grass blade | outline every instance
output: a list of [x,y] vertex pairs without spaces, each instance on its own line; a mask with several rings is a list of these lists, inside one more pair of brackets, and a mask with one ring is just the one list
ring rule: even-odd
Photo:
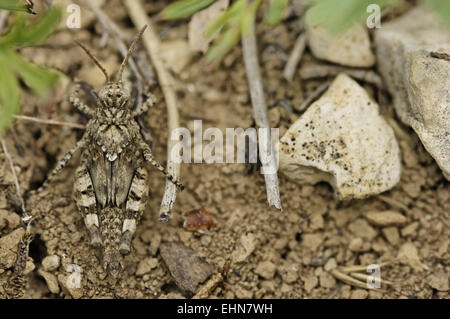
[[271,4],[267,13],[266,12],[265,21],[268,25],[273,26],[277,25],[282,19],[284,15],[284,13],[289,3],[289,0],[272,0]]
[[209,38],[221,29],[228,21],[233,20],[239,20],[239,18],[245,6],[246,0],[237,0],[231,7],[216,18],[206,29],[204,34],[205,38]]
[[181,0],[167,6],[162,12],[161,15],[163,19],[168,20],[173,20],[187,17],[207,7],[217,0]]
[[239,25],[234,26],[229,28],[215,44],[207,51],[206,55],[206,59],[210,61],[216,60],[220,60],[239,42],[241,34],[241,29]]
[[0,73],[0,116],[0,135],[2,135],[9,126],[13,119],[13,115],[19,110],[20,104],[20,90],[18,82],[13,73],[9,71],[9,64],[5,57],[0,53],[0,70],[2,70]]

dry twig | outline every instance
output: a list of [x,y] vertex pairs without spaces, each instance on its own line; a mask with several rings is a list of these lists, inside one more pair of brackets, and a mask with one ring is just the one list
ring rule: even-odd
[[[337,279],[345,283],[359,288],[366,289],[375,289],[375,288],[379,291],[384,291],[378,287],[369,285],[368,283],[377,280],[380,285],[385,287],[395,285],[395,283],[387,280],[375,277],[366,273],[369,267],[361,265],[354,265],[350,266],[339,267],[331,270],[330,273],[332,275]],[[378,267],[381,268],[399,261],[395,259],[390,261],[379,264]]]
[[[149,29],[143,36],[143,42],[158,76],[159,82],[163,92],[166,102],[168,117],[168,124],[169,134],[167,150],[167,170],[176,180],[180,180],[180,164],[175,162],[172,153],[172,148],[179,140],[179,136],[171,136],[172,131],[179,127],[179,118],[176,94],[174,90],[174,81],[171,75],[166,69],[163,63],[160,53],[160,42],[158,37],[153,29],[152,25],[140,0],[125,0],[124,3],[133,22],[138,30],[147,24]],[[170,213],[176,198],[177,190],[176,186],[168,180],[166,180],[165,190],[160,209],[160,222],[167,222],[170,218]]]
[[298,109],[297,111],[302,111],[306,110],[309,106],[311,104],[322,95],[322,93],[326,91],[328,88],[330,84],[330,82],[328,81],[326,82],[325,82],[319,86],[307,97]]
[[409,212],[409,208],[404,204],[392,198],[382,195],[378,195],[377,198],[388,204],[393,207],[397,208],[405,212]]
[[[265,128],[268,134],[261,134],[259,141],[259,150],[266,186],[267,197],[269,204],[274,206],[278,209],[282,210],[279,191],[276,160],[274,154],[274,148],[272,143],[267,111],[258,59],[257,43],[253,23],[246,34],[242,34],[242,46],[246,71],[250,92],[253,109],[253,114],[256,124],[261,128]],[[263,156],[268,158],[263,160]]]
[[19,184],[17,176],[14,168],[14,164],[12,158],[7,149],[4,139],[1,139],[1,142],[4,154],[8,161],[10,166],[10,168],[13,178],[15,185],[17,195],[20,202],[23,215],[23,220],[27,221],[32,217],[26,212],[25,205],[23,198],[21,194],[20,184]]
[[66,122],[50,119],[44,119],[32,117],[21,115],[14,115],[13,117],[19,120],[22,120],[35,122],[44,124],[57,125],[65,126],[74,128],[79,129],[85,129],[85,126],[81,124]]
[[357,79],[371,84],[375,86],[380,89],[385,89],[383,82],[381,78],[378,74],[371,70],[363,69],[356,69],[339,66],[331,65],[310,65],[302,67],[300,71],[300,75],[303,80],[306,80],[314,78],[320,78],[339,75],[337,74],[341,73],[345,73],[352,77]]
[[306,45],[306,33],[302,32],[298,37],[296,41],[293,49],[290,55],[283,72],[283,75],[286,80],[290,82],[293,80],[295,72],[299,63],[300,62],[304,52]]

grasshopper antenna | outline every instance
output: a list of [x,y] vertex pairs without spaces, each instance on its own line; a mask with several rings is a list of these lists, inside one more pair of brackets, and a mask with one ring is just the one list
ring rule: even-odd
[[145,24],[138,34],[131,45],[121,65],[118,73],[117,80],[120,82],[122,78],[122,74],[125,67],[129,58],[133,52],[137,44],[140,40],[143,34],[147,27]]
[[77,45],[81,47],[94,62],[101,70],[105,76],[107,82],[110,82],[110,79],[108,74],[105,69],[100,63],[96,57],[82,44],[79,41],[75,40],[74,40]]

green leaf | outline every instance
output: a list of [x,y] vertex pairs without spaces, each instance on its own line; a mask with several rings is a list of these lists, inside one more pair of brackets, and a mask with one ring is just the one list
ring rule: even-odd
[[[0,38],[0,135],[4,132],[13,119],[13,115],[20,109],[20,87],[18,78],[22,79],[25,84],[37,95],[43,95],[57,80],[57,74],[41,68],[23,59],[16,51],[16,47],[30,46],[41,43],[55,30],[60,21],[61,13],[59,9],[55,8],[48,12],[37,22],[30,25],[26,25],[26,14],[22,13],[16,14],[16,18],[8,33]],[[7,4],[13,3],[9,0]],[[7,2],[2,2],[3,6]]]
[[42,96],[46,92],[57,82],[58,78],[57,74],[37,66],[25,60],[21,57],[15,52],[11,50],[5,50],[4,54],[10,65],[10,69],[17,73],[23,80],[28,87],[37,95]]
[[207,51],[206,56],[207,60],[211,61],[216,60],[220,60],[239,42],[241,34],[241,29],[239,25],[235,25],[227,30],[217,42]]
[[205,31],[205,38],[209,38],[221,29],[227,22],[231,22],[240,20],[240,18],[245,8],[246,0],[237,0],[231,7],[221,14],[209,25]]
[[0,52],[0,95],[0,135],[2,135],[11,123],[13,119],[13,115],[17,112],[20,106],[20,90],[18,82],[13,73],[9,71],[9,63],[3,56]]
[[0,46],[31,46],[39,44],[46,40],[51,33],[55,30],[59,23],[61,18],[61,12],[59,8],[54,7],[43,17],[36,23],[30,26],[26,25],[26,14],[19,14],[12,28],[7,34],[0,38]]
[[181,0],[167,6],[161,13],[163,19],[168,20],[173,20],[187,17],[207,7],[217,0]]
[[265,18],[265,22],[270,25],[273,26],[277,25],[282,19],[283,17],[288,4],[289,4],[289,0],[272,0],[271,4],[267,13],[266,14]]
[[313,6],[307,11],[305,21],[310,25],[324,24],[331,33],[340,33],[346,30],[356,22],[363,22],[368,17],[367,8],[370,4],[375,4],[379,5],[381,9],[388,7],[392,7],[400,4],[402,0],[324,0],[315,1],[317,4]]

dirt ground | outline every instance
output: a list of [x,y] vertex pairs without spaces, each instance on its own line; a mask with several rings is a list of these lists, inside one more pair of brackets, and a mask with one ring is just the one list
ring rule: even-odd
[[[256,170],[249,174],[244,164],[183,164],[181,177],[186,189],[179,193],[170,222],[166,224],[159,223],[158,212],[164,189],[165,178],[157,171],[149,167],[151,196],[147,210],[138,226],[131,254],[125,258],[125,269],[117,279],[112,278],[102,269],[100,252],[90,247],[88,233],[73,201],[72,192],[73,176],[80,156],[75,157],[50,187],[40,194],[26,199],[26,207],[35,218],[32,227],[35,238],[30,247],[30,255],[36,268],[27,275],[26,298],[183,298],[187,296],[176,286],[159,253],[159,247],[162,241],[180,241],[192,249],[219,271],[234,252],[242,254],[241,263],[233,264],[226,281],[211,292],[210,298],[449,298],[448,291],[438,291],[439,287],[448,287],[450,230],[449,226],[450,188],[437,165],[425,150],[412,130],[401,125],[394,115],[392,103],[381,107],[382,115],[392,118],[405,134],[399,139],[403,165],[401,181],[390,191],[367,199],[342,202],[336,199],[330,186],[323,183],[314,186],[293,184],[280,174],[281,211],[268,207],[263,176]],[[251,127],[253,123],[246,76],[239,45],[225,59],[220,65],[206,66],[201,56],[195,56],[186,68],[176,76],[176,90],[180,106],[181,126],[193,129],[193,119],[203,119],[203,128]],[[264,86],[272,127],[281,127],[280,136],[300,114],[294,110],[322,81],[314,80],[301,83],[297,74],[293,83],[287,83],[282,76],[283,68],[300,29],[297,19],[289,19],[273,29],[259,23],[257,29]],[[12,156],[22,190],[38,188],[55,164],[81,137],[83,131],[72,128],[17,121],[5,137],[7,147]],[[73,43],[74,38],[83,40],[110,72],[118,69],[120,58],[111,41],[105,50],[99,47],[101,28],[95,23],[88,28],[75,31],[61,30],[42,47],[22,50],[22,54],[39,64],[56,67],[100,89],[103,75]],[[417,249],[421,265],[413,268],[409,263],[397,262],[382,268],[381,277],[395,283],[382,290],[369,290],[353,287],[338,280],[328,271],[338,266],[378,264],[394,260],[405,243],[412,243]],[[27,92],[23,94],[21,114],[85,124],[87,119],[70,106],[67,98],[74,88],[72,80],[66,79],[47,98],[38,99]],[[160,87],[156,84],[151,87],[159,102],[144,115],[153,135],[153,150],[158,161],[165,163],[168,130],[165,104]],[[51,293],[44,279],[38,274],[43,258],[48,255],[59,255],[62,266],[50,272],[62,283],[69,274],[66,267],[72,263],[81,267],[81,290],[58,289],[60,293]],[[201,207],[210,212],[218,226],[205,233],[184,231],[182,214]],[[8,198],[16,192],[8,163],[2,151],[0,157],[0,210],[15,214],[17,210]],[[402,213],[408,220],[401,226],[379,227],[367,222],[365,212],[394,210]],[[187,38],[186,21],[157,24],[161,41]],[[115,1],[104,10],[132,37],[136,33],[125,11]],[[161,11],[165,1],[156,1],[148,10],[149,15]],[[0,269],[0,287],[6,283],[12,269]],[[7,224],[0,227],[0,238],[15,230]],[[301,65],[318,62],[307,52]],[[137,272],[141,262],[150,264],[148,273]],[[283,103],[288,103],[294,107],[292,115],[286,112]],[[375,92],[371,86],[365,85],[370,93]],[[0,297],[4,297],[4,290],[0,289]]]

